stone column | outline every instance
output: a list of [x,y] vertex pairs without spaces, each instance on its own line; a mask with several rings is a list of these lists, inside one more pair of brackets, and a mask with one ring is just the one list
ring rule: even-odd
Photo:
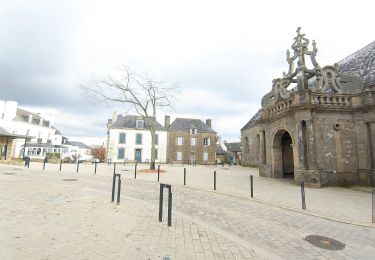
[[305,169],[304,159],[305,161],[304,154],[303,135],[302,129],[302,125],[299,123],[297,127],[297,133],[296,144],[292,144],[293,150],[293,154],[294,158],[297,158],[294,161],[294,165],[296,169],[296,166],[301,169]]
[[369,181],[369,186],[375,187],[375,122],[371,122],[370,124],[369,143],[369,167],[371,168],[370,172]]
[[260,144],[259,151],[259,162],[260,164],[264,164],[265,162],[265,142],[263,132],[264,131],[260,131],[259,133],[260,139],[260,141],[259,146]]
[[375,171],[375,122],[371,122],[370,124],[369,143],[370,141],[369,146],[371,152],[370,155],[372,157],[368,158],[372,161],[371,162],[370,166],[372,171]]
[[314,125],[312,120],[308,120],[307,122],[306,120],[307,137],[306,135],[307,141],[308,152],[307,150],[308,157],[308,161],[309,169],[317,169],[317,154],[315,134]]

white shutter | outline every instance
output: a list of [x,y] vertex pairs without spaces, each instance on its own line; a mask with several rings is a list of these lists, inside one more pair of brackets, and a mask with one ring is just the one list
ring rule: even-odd
[[210,138],[207,138],[207,143],[208,141],[207,145],[210,146]]

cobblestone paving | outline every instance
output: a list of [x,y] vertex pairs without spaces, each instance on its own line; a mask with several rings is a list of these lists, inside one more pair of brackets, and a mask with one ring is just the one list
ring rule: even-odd
[[[0,208],[0,258],[9,259],[14,254],[21,258],[42,252],[41,258],[91,258],[91,256],[125,259],[159,259],[168,253],[173,259],[246,258],[274,258],[278,255],[286,259],[373,259],[375,255],[375,229],[336,222],[291,211],[245,199],[202,190],[174,185],[173,190],[173,224],[171,228],[157,222],[157,206],[159,194],[159,183],[123,177],[122,192],[122,203],[118,207],[108,203],[111,186],[111,176],[100,176],[66,173],[60,175],[55,172],[45,172],[29,169],[20,171],[14,175],[3,175],[0,168],[1,201],[7,201]],[[319,235],[333,238],[347,244],[343,251],[330,251],[318,248],[302,240],[308,235]],[[62,182],[62,178],[78,178],[78,181]],[[16,182],[23,183],[22,188],[17,188]]]
[[[250,248],[242,246],[212,231],[204,226],[178,216],[174,216],[172,226],[168,227],[166,222],[158,223],[158,208],[156,204],[144,203],[123,198],[120,206],[110,203],[109,192],[92,189],[88,182],[82,181],[83,177],[70,174],[58,175],[45,172],[41,173],[20,171],[15,169],[0,170],[0,235],[0,259],[162,259],[165,255],[173,259],[262,259]],[[110,179],[98,178],[108,186]],[[97,177],[89,181],[99,181]]]

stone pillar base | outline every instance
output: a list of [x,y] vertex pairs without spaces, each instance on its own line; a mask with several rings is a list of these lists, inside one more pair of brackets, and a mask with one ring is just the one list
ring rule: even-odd
[[294,177],[296,184],[298,184],[303,181],[304,182],[306,187],[316,188],[320,188],[324,186],[325,180],[326,179],[324,175],[320,172],[316,170],[296,169],[295,168]]
[[272,175],[272,166],[268,164],[259,164],[259,176],[264,177],[275,177],[273,176]]

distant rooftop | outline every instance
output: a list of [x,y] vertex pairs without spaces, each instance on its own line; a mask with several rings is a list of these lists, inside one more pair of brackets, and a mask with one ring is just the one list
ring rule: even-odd
[[172,124],[168,127],[168,130],[173,131],[188,131],[191,129],[197,129],[199,133],[200,132],[207,132],[216,133],[216,132],[200,119],[180,118],[176,118]]
[[[136,127],[136,121],[138,120],[142,120],[143,118],[139,116],[133,115],[125,115],[127,116],[118,115],[116,121],[109,127],[112,128],[121,128],[136,129],[140,129]],[[150,119],[150,120],[155,126],[156,130],[162,131],[166,131],[166,130],[158,121],[153,118]],[[145,126],[144,129],[148,129],[149,128],[146,121],[144,121]],[[110,124],[113,122],[109,122]]]

